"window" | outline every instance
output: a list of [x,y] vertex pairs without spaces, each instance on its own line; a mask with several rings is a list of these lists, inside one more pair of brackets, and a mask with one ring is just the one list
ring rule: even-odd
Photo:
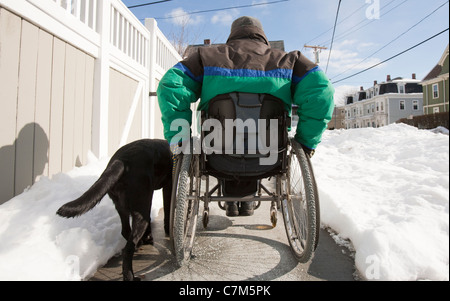
[[379,95],[382,95],[388,93],[398,93],[398,88],[396,83],[387,83],[385,84],[381,84],[380,86]]
[[422,86],[417,83],[407,83],[405,86],[405,92],[408,93],[422,93],[423,89]]
[[405,100],[400,100],[400,110],[405,110]]
[[434,99],[439,97],[439,91],[438,84],[433,84],[432,89],[433,93],[433,97]]
[[383,111],[383,102],[380,103],[381,107],[380,105],[381,108],[381,111]]
[[367,96],[365,91],[361,92],[359,92],[359,96],[358,101],[360,101],[365,100]]
[[439,113],[439,107],[434,107],[433,110],[433,114],[438,113]]
[[418,100],[413,100],[413,110],[417,111],[419,109]]
[[402,85],[397,86],[399,87],[399,93],[403,94],[404,92],[405,94],[404,86]]

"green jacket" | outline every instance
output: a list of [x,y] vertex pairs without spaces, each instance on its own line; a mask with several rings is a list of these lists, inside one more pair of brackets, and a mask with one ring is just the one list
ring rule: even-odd
[[295,136],[296,140],[311,149],[315,149],[320,142],[323,133],[332,116],[334,105],[333,99],[334,89],[323,71],[298,51],[286,52],[271,48],[263,31],[255,26],[245,26],[232,31],[226,44],[217,46],[199,47],[196,52],[169,69],[160,81],[157,92],[159,105],[161,110],[165,138],[170,142],[171,138],[180,131],[170,129],[171,122],[179,118],[187,120],[190,126],[192,122],[192,112],[189,105],[201,98],[198,109],[203,110],[207,108],[209,100],[218,95],[233,92],[262,93],[270,94],[282,100],[286,105],[286,109],[291,112],[292,105],[297,105],[299,120]]

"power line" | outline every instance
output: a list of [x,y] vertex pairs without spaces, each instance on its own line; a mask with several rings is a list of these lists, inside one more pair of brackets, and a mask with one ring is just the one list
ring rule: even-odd
[[351,75],[339,80],[332,82],[334,84],[340,82],[344,80],[355,76],[367,71],[384,63],[407,52],[417,47],[434,38],[449,30],[449,28],[446,29],[438,33],[419,43],[389,58],[367,68],[363,70]]
[[[342,20],[338,22],[338,25],[349,19],[352,16],[367,5],[367,4],[364,3],[363,5],[358,8],[350,14],[344,18]],[[313,38],[304,44],[309,44],[311,42],[327,33],[332,30],[333,30],[334,27],[332,25],[332,27],[318,35]]]
[[440,9],[450,1],[446,1],[446,2],[442,4],[430,13],[424,17],[419,21],[410,27],[405,31],[376,51],[356,64],[342,72],[332,77],[334,77],[335,78],[343,74],[359,65],[363,62],[365,61],[391,44],[407,33],[422,22],[433,14]]
[[154,18],[157,19],[169,19],[186,16],[189,15],[204,13],[211,12],[227,10],[242,8],[252,7],[264,5],[275,4],[277,3],[291,1],[289,0],[278,0],[280,1],[265,2],[246,5],[237,6],[221,8],[213,9],[198,11],[191,12],[187,12],[183,14],[172,16],[160,17]]
[[[370,19],[365,18],[353,26],[353,30],[344,32],[343,34],[339,35],[336,37],[336,41],[344,38],[350,35],[368,25],[378,20],[376,19],[372,19],[368,21]],[[394,10],[398,7],[403,4],[410,0],[405,0],[400,3],[381,15],[380,18],[383,17]],[[380,12],[387,8],[388,6],[392,4],[396,0],[391,0],[391,1],[382,7],[381,6]],[[318,45],[326,45],[331,40],[328,40],[322,43],[318,43]],[[366,24],[362,24],[362,23],[364,23]],[[359,26],[361,24],[363,25]]]
[[[370,22],[365,24],[360,27],[355,29],[352,31],[338,37],[337,40],[340,40],[355,32],[372,23],[373,22],[377,21],[377,19],[372,19]],[[400,3],[383,14],[379,17],[381,18],[383,17],[394,10],[398,7],[405,3],[406,2],[410,0],[404,0],[404,1]],[[393,2],[388,3],[389,4]]]
[[331,41],[329,54],[326,67],[325,74],[327,71],[331,54],[332,50],[333,43],[335,34],[336,27],[339,13],[341,2],[341,0],[339,0],[338,6],[337,8],[335,20],[333,32],[332,36],[332,40]]
[[161,3],[166,2],[173,1],[171,0],[162,0],[160,1],[151,2],[147,3],[141,4],[129,6],[127,7],[128,9],[140,7],[145,6]]

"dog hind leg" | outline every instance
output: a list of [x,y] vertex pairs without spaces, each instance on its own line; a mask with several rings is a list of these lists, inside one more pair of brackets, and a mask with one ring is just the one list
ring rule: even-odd
[[118,208],[117,210],[119,214],[122,226],[121,234],[127,241],[129,238],[131,233],[131,229],[130,225],[129,216],[128,212],[121,211],[120,212]]
[[122,267],[123,273],[123,281],[138,281],[141,279],[134,276],[132,265],[132,261],[135,249],[145,232],[150,223],[148,218],[137,212],[131,212],[132,220],[132,226],[131,233],[128,240],[126,245],[122,251],[123,261]]
[[149,224],[147,227],[147,229],[144,234],[142,238],[142,244],[146,245],[149,244],[153,245],[154,242],[152,234],[151,225],[151,220]]
[[[124,281],[138,281],[141,279],[134,276],[132,262],[133,256],[136,248],[143,238],[145,234],[149,232],[150,224],[150,216],[153,194],[153,190],[149,189],[145,192],[137,188],[138,189],[132,189],[133,193],[133,197],[127,197],[130,201],[130,212],[132,220],[131,232],[126,245],[123,251],[123,261],[122,265]],[[126,194],[130,196],[130,193]],[[151,228],[150,230],[150,236],[151,234]]]
[[125,240],[128,240],[131,234],[130,219],[129,220],[130,215],[129,208],[128,210],[125,194],[122,187],[116,185],[115,189],[108,193],[113,202],[118,213],[120,218],[122,227],[121,234]]
[[138,211],[145,215],[147,217],[148,215],[148,225],[146,230],[143,236],[142,235],[142,239],[141,243],[145,245],[146,244],[153,244],[153,239],[151,225],[151,211],[153,195],[154,191],[153,189],[149,189],[147,198],[146,202],[140,202],[139,205],[140,205]]
[[169,236],[170,214],[171,199],[172,191],[172,178],[170,177],[167,181],[163,188],[163,197],[164,217],[164,226],[165,234]]

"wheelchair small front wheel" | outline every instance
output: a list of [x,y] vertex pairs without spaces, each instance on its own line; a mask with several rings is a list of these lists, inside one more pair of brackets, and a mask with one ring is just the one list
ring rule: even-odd
[[195,179],[194,166],[191,154],[181,154],[179,156],[174,175],[171,205],[170,230],[170,234],[173,244],[173,248],[178,266],[182,266],[187,263],[190,259],[196,233],[199,202],[195,197],[195,182],[199,179]]
[[310,260],[317,246],[320,224],[318,194],[310,161],[299,144],[292,139],[290,145],[290,152],[288,155],[288,167],[287,176],[285,182],[285,195],[282,201],[282,210],[285,227],[288,240],[295,257],[297,258],[299,262],[305,263]]

